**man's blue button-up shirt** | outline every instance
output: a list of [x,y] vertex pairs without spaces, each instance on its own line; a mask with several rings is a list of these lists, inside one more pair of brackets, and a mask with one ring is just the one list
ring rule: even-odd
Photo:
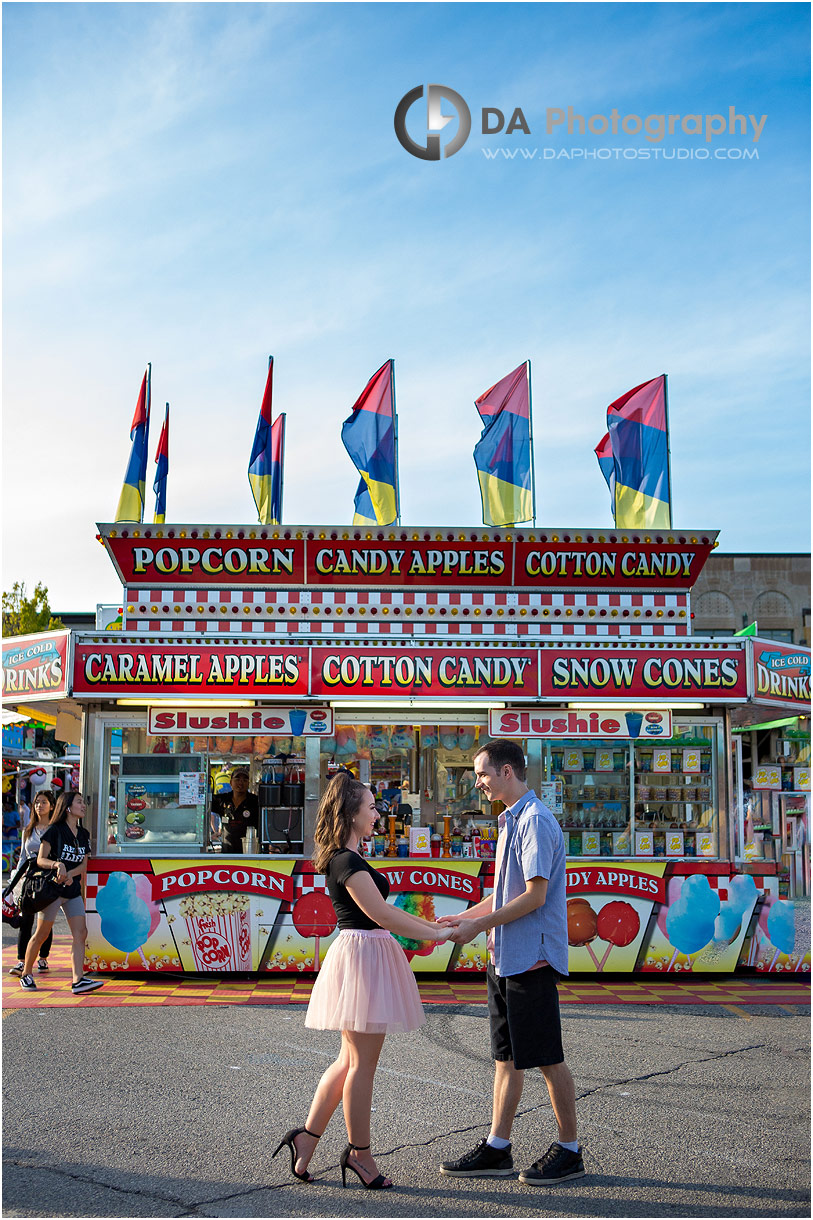
[[499,976],[509,976],[523,973],[542,959],[562,975],[568,975],[568,958],[565,851],[562,831],[554,816],[532,790],[500,814],[497,854],[499,873],[495,877],[493,908],[494,912],[526,891],[526,882],[536,877],[548,879],[546,899],[542,906],[512,922],[494,927],[494,968]]

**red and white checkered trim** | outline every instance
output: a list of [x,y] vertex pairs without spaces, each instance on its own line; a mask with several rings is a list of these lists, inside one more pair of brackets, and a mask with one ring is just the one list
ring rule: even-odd
[[322,636],[353,635],[409,637],[565,637],[569,636],[674,638],[689,635],[690,619],[688,594],[677,593],[467,592],[309,590],[299,591],[173,591],[126,589],[124,631],[131,633],[157,632],[227,636]]

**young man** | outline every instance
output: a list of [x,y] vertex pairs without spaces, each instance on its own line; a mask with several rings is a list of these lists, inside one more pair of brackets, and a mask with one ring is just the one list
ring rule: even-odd
[[440,1172],[456,1177],[505,1176],[513,1173],[510,1138],[513,1121],[522,1094],[525,1068],[539,1068],[545,1078],[560,1136],[540,1159],[518,1176],[527,1185],[551,1185],[585,1175],[581,1149],[576,1138],[575,1087],[564,1059],[556,977],[569,973],[565,884],[565,852],[562,832],[552,813],[526,785],[524,753],[516,742],[500,739],[489,742],[474,757],[476,787],[490,801],[501,800],[507,808],[500,814],[493,894],[461,915],[443,917],[437,922],[456,926],[451,939],[460,945],[488,930],[489,962],[487,976],[492,1055],[495,1065],[492,1123],[489,1136],[457,1160],[444,1162]]

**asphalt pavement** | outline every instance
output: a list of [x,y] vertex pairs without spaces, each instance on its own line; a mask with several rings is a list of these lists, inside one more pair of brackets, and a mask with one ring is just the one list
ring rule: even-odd
[[[346,1137],[340,1113],[335,1115],[310,1167],[318,1179],[310,1186],[292,1179],[284,1151],[273,1161],[270,1154],[285,1129],[302,1123],[318,1077],[337,1052],[339,1035],[304,1029],[304,1006],[199,1007],[43,1008],[4,1011],[3,1208],[4,1216],[137,1217],[479,1217],[574,1216],[583,1217],[783,1217],[810,1215],[810,1011],[755,1004],[732,1011],[721,1006],[567,1006],[564,1010],[566,1056],[575,1078],[587,1176],[554,1189],[526,1187],[515,1178],[452,1180],[438,1174],[439,1162],[467,1150],[488,1132],[492,1073],[484,1006],[427,1006],[427,1025],[415,1033],[386,1039],[374,1095],[373,1150],[396,1190],[364,1193],[358,1181],[342,1190],[338,1161]],[[514,1160],[518,1171],[542,1154],[557,1133],[541,1075],[529,1072],[513,1135]]]

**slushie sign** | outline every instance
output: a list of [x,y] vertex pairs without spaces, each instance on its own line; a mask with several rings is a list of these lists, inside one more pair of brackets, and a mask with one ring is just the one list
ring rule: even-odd
[[234,710],[228,707],[203,709],[152,707],[148,711],[148,734],[154,736],[212,735],[227,732],[233,736],[252,736],[256,734],[268,736],[330,736],[333,731],[333,710],[329,708],[286,708]]
[[621,710],[609,708],[600,710],[527,710],[513,709],[501,710],[491,709],[489,713],[489,734],[494,737],[509,737],[559,739],[626,739],[642,737],[657,738],[670,738],[672,730],[672,719],[670,711]]

